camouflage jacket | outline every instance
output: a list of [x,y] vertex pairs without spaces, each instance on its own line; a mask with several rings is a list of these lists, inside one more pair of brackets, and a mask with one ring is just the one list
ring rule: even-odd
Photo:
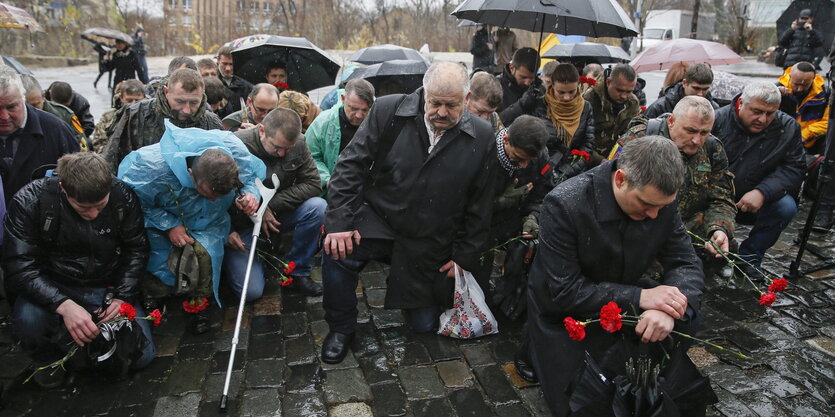
[[616,114],[606,91],[605,82],[599,81],[594,87],[586,91],[583,96],[592,105],[595,134],[595,140],[593,160],[598,162],[608,156],[611,149],[621,135],[625,132],[632,118],[641,114],[641,109],[638,100],[635,95],[631,95],[620,111]]
[[[702,148],[693,156],[682,154],[687,169],[684,187],[678,194],[678,209],[684,223],[688,230],[704,238],[708,238],[715,230],[723,230],[731,239],[733,235],[737,211],[733,183],[733,176],[728,169],[728,159],[721,141],[711,134]],[[625,134],[620,137],[618,144],[622,146],[629,141],[646,135],[650,119],[641,116],[632,120]],[[653,120],[659,121],[657,134],[671,139],[667,122],[669,114],[665,114]]]
[[108,132],[111,128],[115,119],[117,109],[111,108],[106,111],[100,116],[99,121],[96,125],[93,135],[92,142],[93,152],[101,153],[109,140],[109,134]]

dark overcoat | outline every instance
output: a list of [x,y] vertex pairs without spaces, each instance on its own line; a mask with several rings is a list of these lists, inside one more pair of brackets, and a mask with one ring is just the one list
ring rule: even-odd
[[[701,266],[674,203],[662,208],[655,219],[635,221],[625,215],[616,201],[612,189],[612,177],[618,161],[606,161],[599,166],[562,183],[547,195],[542,206],[540,244],[528,279],[529,331],[532,359],[546,399],[555,416],[568,415],[568,399],[564,393],[566,387],[583,365],[584,349],[597,358],[615,341],[617,336],[601,331],[599,325],[588,325],[586,340],[578,343],[568,337],[563,322],[565,316],[577,319],[597,318],[601,307],[613,300],[626,312],[636,311],[640,315],[639,304],[641,289],[651,285],[640,277],[656,259],[665,269],[660,284],[678,287],[688,300],[687,318],[695,317],[704,285]],[[625,326],[623,331],[634,331],[631,327]]]
[[[496,148],[492,129],[489,123],[466,112],[456,126],[446,131],[428,155],[429,140],[425,120],[423,87],[409,95],[391,95],[380,98],[338,159],[328,190],[329,203],[325,219],[326,233],[358,230],[363,239],[384,239],[393,241],[391,267],[385,304],[386,308],[416,308],[448,304],[452,295],[450,286],[449,300],[438,298],[436,288],[450,281],[438,269],[451,259],[470,272],[477,267],[488,236],[494,193]],[[384,137],[394,115],[404,121],[397,137]],[[372,178],[371,172],[372,164],[376,165]],[[394,144],[384,144],[393,139]]]

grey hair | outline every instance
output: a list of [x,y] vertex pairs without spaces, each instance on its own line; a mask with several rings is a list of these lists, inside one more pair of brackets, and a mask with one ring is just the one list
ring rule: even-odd
[[24,74],[20,76],[22,84],[24,88],[26,94],[36,93],[40,94],[43,93],[43,89],[35,77],[27,74]]
[[0,95],[4,95],[12,89],[16,89],[25,104],[25,89],[23,85],[19,74],[11,68],[6,66],[0,66]]
[[679,150],[675,143],[669,139],[658,135],[651,135],[627,142],[618,161],[618,168],[626,172],[628,188],[633,189],[639,189],[647,185],[652,185],[667,196],[675,195],[683,185],[686,169]]
[[439,62],[434,64],[428,69],[423,78],[424,93],[430,90],[441,92],[447,92],[452,88],[462,88],[462,99],[465,98],[469,91],[469,79],[466,67],[458,63],[452,62]]
[[762,81],[756,81],[747,85],[744,89],[741,96],[741,105],[749,104],[753,100],[760,100],[770,105],[779,104],[781,103],[781,95],[777,86],[770,82]]
[[676,105],[672,113],[675,118],[677,119],[681,118],[694,111],[700,118],[700,120],[706,120],[714,118],[714,110],[709,101],[703,97],[692,95],[683,97]]

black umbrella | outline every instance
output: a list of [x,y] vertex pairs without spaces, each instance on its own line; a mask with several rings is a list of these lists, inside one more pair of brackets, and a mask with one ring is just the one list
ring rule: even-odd
[[801,10],[806,9],[810,9],[814,18],[812,23],[813,27],[821,36],[823,44],[823,52],[819,52],[822,57],[829,49],[835,37],[835,9],[835,5],[832,1],[810,0],[796,0],[791,2],[777,20],[776,25],[778,40],[784,31],[790,28],[792,22],[798,18]]
[[101,43],[111,47],[115,47],[116,40],[123,41],[130,45],[134,44],[131,36],[123,32],[114,29],[106,28],[97,28],[89,28],[81,33],[81,38],[94,43]]
[[586,1],[568,0],[464,0],[451,14],[460,19],[466,19],[482,24],[490,24],[495,26],[516,28],[534,32],[546,32],[567,35],[582,35],[592,37],[613,37],[620,38],[630,36],[637,36],[637,30],[627,14],[615,0],[590,0]]
[[333,85],[340,68],[339,64],[322,50],[305,38],[260,34],[237,39],[229,44],[234,48],[232,54],[235,65],[233,73],[254,84],[266,82],[265,76],[268,67],[276,63],[283,63],[286,67],[288,78],[287,82],[291,89],[298,91],[306,92],[322,87]]
[[368,65],[380,63],[395,60],[421,60],[425,61],[425,59],[418,51],[413,49],[391,44],[380,45],[363,48],[358,50],[346,60]]
[[423,77],[429,66],[424,60],[393,60],[356,69],[346,80],[347,81],[360,78],[369,81],[379,93],[402,93],[407,94],[413,92],[421,86]]
[[5,65],[13,69],[18,73],[22,75],[26,74],[27,75],[34,75],[29,69],[14,58],[9,56],[3,55],[2,60]]
[[670,338],[663,343],[643,344],[633,333],[629,336],[625,333],[621,340],[606,351],[599,362],[587,355],[584,369],[569,389],[569,403],[573,416],[604,416],[627,417],[637,416],[658,417],[663,416],[674,417],[696,415],[708,405],[718,401],[707,377],[703,377],[687,355],[685,345],[670,343]]
[[579,42],[581,43],[565,44],[556,45],[541,55],[544,58],[551,58],[560,60],[567,59],[571,61],[592,61],[600,64],[611,63],[615,63],[623,61],[629,61],[630,57],[622,48],[603,44],[588,42]]
[[481,26],[482,24],[466,19],[460,19],[460,21],[457,25],[458,28],[464,27]]

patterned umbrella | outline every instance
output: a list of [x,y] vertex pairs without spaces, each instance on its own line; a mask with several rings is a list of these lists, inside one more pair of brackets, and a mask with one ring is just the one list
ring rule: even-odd
[[0,28],[27,29],[32,32],[45,32],[42,28],[29,13],[22,9],[4,3],[0,3]]
[[663,42],[640,53],[630,64],[637,72],[643,72],[670,68],[675,63],[681,61],[691,64],[698,63],[707,63],[711,65],[725,65],[743,62],[743,58],[721,43],[684,38],[680,38]]
[[134,44],[131,36],[123,32],[114,29],[97,27],[95,28],[90,28],[81,33],[81,38],[94,43],[101,43],[114,48],[117,40],[125,42],[129,45]]

